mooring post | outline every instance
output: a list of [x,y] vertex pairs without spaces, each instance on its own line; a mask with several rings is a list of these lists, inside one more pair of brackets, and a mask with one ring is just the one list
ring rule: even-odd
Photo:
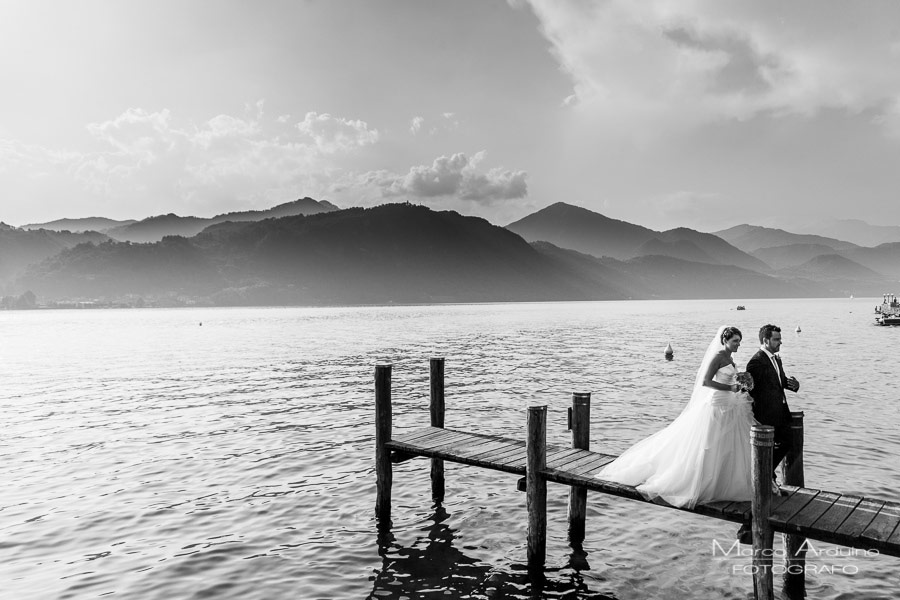
[[529,569],[543,569],[546,555],[546,479],[541,475],[546,466],[546,405],[528,406],[526,449],[527,453],[526,468],[526,503],[528,515],[527,538],[527,556]]
[[751,432],[752,473],[752,490],[753,494],[751,504],[752,520],[753,554],[752,560],[755,596],[756,600],[773,600],[774,596],[772,562],[773,541],[774,535],[769,519],[770,515],[773,482],[772,475],[772,460],[774,441],[774,428],[767,425],[752,425]]
[[386,446],[391,438],[392,419],[391,402],[391,364],[384,364],[375,366],[375,444],[376,494],[376,518],[382,523],[389,523],[391,508],[392,465],[390,459],[390,453]]
[[[590,393],[573,393],[572,400],[570,429],[572,434],[572,448],[590,450]],[[579,545],[583,542],[585,535],[586,507],[587,503],[587,489],[580,486],[570,486],[568,510],[569,526],[569,539],[571,544]]]
[[[444,428],[445,403],[444,390],[444,358],[430,358],[430,409],[431,427]],[[439,503],[443,502],[445,490],[444,463],[443,459],[431,458],[432,497],[434,502]]]
[[[805,597],[805,574],[806,538],[798,534],[785,534],[784,540],[785,552],[785,568],[783,578],[783,587],[790,597]],[[792,446],[783,463],[783,482],[787,485],[805,487],[803,452],[804,436],[804,415],[803,411],[791,412],[791,424]]]

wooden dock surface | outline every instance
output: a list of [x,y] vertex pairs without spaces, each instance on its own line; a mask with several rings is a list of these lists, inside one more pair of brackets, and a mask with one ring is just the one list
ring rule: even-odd
[[[802,487],[781,486],[788,495],[772,498],[771,526],[774,531],[802,535],[808,538],[866,550],[877,550],[883,554],[900,557],[900,503],[879,500]],[[526,473],[526,441],[433,427],[421,427],[395,435],[385,446],[391,451],[392,461],[399,462],[412,457],[428,457],[521,475]],[[633,487],[594,478],[594,473],[613,460],[615,456],[577,449],[554,446],[548,446],[543,476],[550,481],[671,508],[675,508],[660,500],[648,501]],[[716,502],[678,510],[739,523],[749,521],[751,502],[740,502]]]

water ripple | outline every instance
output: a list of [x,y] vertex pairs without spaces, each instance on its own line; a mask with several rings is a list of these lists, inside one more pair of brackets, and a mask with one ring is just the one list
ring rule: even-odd
[[[374,519],[373,365],[392,362],[394,431],[428,422],[428,357],[446,356],[447,425],[487,434],[522,435],[528,402],[548,403],[548,441],[568,445],[565,414],[573,392],[592,392],[592,448],[618,452],[667,423],[681,411],[707,341],[719,323],[735,324],[746,333],[738,364],[752,356],[754,331],[766,320],[785,327],[784,363],[803,383],[791,406],[806,413],[806,480],[816,487],[888,498],[900,496],[897,429],[900,419],[892,350],[900,340],[900,328],[873,328],[868,311],[848,312],[847,300],[755,300],[740,314],[723,301],[584,303],[403,307],[0,312],[4,431],[0,444],[0,471],[8,484],[0,494],[0,577],[10,598],[232,598],[246,600],[277,598],[588,598],[749,597],[752,580],[740,570],[750,559],[713,557],[711,543],[733,541],[735,526],[610,497],[590,496],[587,539],[577,551],[566,540],[566,489],[552,485],[548,494],[548,560],[543,579],[531,580],[525,567],[525,496],[515,490],[516,476],[447,464],[447,501],[433,506],[427,460],[395,465],[391,529],[378,529]],[[899,582],[894,558],[860,560],[858,575],[820,574],[807,578],[810,598],[891,598]],[[667,342],[677,349],[674,361],[661,360]],[[803,334],[793,334],[793,324],[803,321]]]

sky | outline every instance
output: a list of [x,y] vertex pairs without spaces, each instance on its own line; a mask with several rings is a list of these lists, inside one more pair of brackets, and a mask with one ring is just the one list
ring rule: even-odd
[[900,4],[891,0],[854,3],[832,1],[590,0],[166,0],[96,1],[0,0],[0,220],[13,225],[95,216],[133,220],[166,213],[207,217],[236,210],[262,209],[307,196],[346,207],[406,201],[481,217],[502,226],[559,201],[659,230],[680,226],[711,232],[742,223],[797,228],[819,219],[858,218],[873,224],[900,225],[896,198],[900,184]]

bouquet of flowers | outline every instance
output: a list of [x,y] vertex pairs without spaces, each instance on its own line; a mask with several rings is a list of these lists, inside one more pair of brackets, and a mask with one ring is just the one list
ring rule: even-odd
[[738,372],[736,376],[736,383],[741,386],[741,391],[749,391],[753,389],[754,385],[753,379],[751,374],[745,371],[743,372]]

